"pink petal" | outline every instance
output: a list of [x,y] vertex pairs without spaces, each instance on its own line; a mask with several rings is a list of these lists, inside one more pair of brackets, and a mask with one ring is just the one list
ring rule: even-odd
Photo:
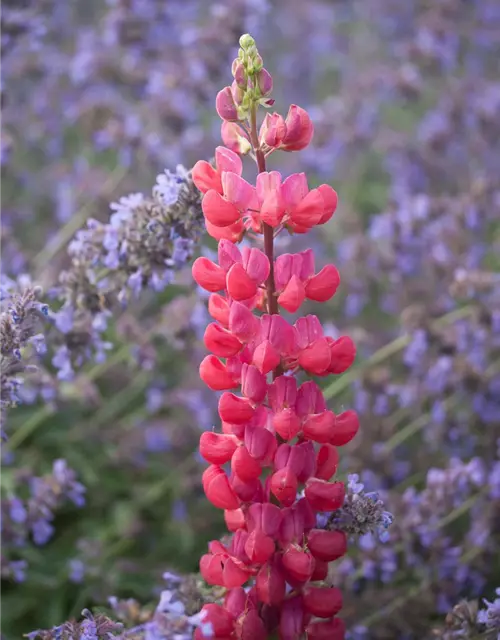
[[215,151],[215,156],[216,166],[219,173],[226,171],[232,172],[241,175],[243,167],[241,158],[233,151],[223,146],[218,146]]

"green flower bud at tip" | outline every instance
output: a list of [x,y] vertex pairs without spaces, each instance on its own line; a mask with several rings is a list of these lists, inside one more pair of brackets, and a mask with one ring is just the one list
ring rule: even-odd
[[247,49],[250,47],[255,46],[255,41],[250,34],[244,34],[240,37],[239,41],[240,47],[243,49]]

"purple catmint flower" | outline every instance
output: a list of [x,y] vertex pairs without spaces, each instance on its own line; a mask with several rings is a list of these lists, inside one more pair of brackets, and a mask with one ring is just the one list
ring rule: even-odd
[[65,301],[62,307],[54,316],[55,327],[60,331],[59,341],[64,341],[56,350],[51,362],[58,370],[58,379],[71,380],[75,366],[79,366],[91,356],[97,362],[102,362],[113,345],[103,337],[112,311],[122,308],[148,288],[158,293],[171,284],[177,271],[189,260],[202,229],[202,218],[200,194],[193,185],[189,172],[179,166],[176,173],[166,172],[159,177],[150,198],[136,192],[110,205],[113,213],[106,225],[92,218],[87,221],[87,228],[78,231],[68,250],[73,264],[60,275],[57,294]]
[[0,332],[1,376],[0,409],[1,413],[0,426],[3,430],[6,410],[19,402],[20,398],[19,391],[26,373],[33,372],[37,369],[31,362],[30,353],[30,345],[36,353],[44,353],[44,336],[39,331],[46,323],[48,312],[47,305],[38,301],[42,290],[38,287],[31,287],[24,277],[17,283],[3,278],[0,289]]

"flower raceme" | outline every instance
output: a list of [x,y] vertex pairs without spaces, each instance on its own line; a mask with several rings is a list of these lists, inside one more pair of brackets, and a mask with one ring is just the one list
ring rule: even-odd
[[[346,534],[339,530],[325,530],[317,526],[317,515],[342,508],[346,486],[334,479],[339,459],[338,447],[348,444],[360,427],[355,412],[349,410],[336,414],[328,408],[321,389],[312,379],[299,384],[295,376],[301,372],[318,376],[344,373],[355,360],[355,346],[347,335],[335,340],[325,335],[319,319],[313,315],[298,318],[293,324],[278,314],[280,307],[295,314],[305,300],[324,302],[333,297],[341,281],[335,265],[328,265],[316,273],[313,250],[273,257],[273,239],[279,232],[303,233],[331,219],[337,204],[337,193],[328,185],[309,190],[305,174],[294,174],[283,180],[280,172],[265,170],[265,157],[277,150],[292,151],[303,149],[311,140],[313,127],[307,112],[292,104],[286,119],[278,114],[267,115],[258,131],[256,117],[257,105],[269,106],[272,81],[250,36],[241,36],[239,56],[233,64],[234,83],[217,94],[216,109],[223,120],[222,137],[226,146],[215,149],[215,166],[200,160],[193,169],[193,181],[203,194],[202,205],[208,232],[219,241],[217,263],[201,256],[193,265],[193,276],[198,285],[210,293],[208,309],[214,321],[207,326],[203,340],[210,354],[200,363],[200,376],[210,389],[222,392],[219,399],[220,432],[203,432],[200,441],[200,453],[209,464],[201,479],[208,501],[224,511],[225,522],[233,537],[228,544],[212,541],[199,566],[206,583],[227,588],[224,603],[206,605],[201,611],[215,638],[240,639],[264,638],[276,633],[283,640],[344,639],[344,624],[337,614],[343,605],[341,591],[327,584],[328,565],[346,553]],[[243,179],[241,156],[251,151],[259,170],[255,186]],[[263,248],[237,245],[248,232],[264,239]],[[198,628],[194,638],[204,637]]]

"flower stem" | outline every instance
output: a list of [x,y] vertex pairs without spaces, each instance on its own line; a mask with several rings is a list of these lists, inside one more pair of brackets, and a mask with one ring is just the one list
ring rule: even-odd
[[[264,247],[264,251],[269,260],[270,268],[269,276],[266,281],[267,303],[267,309],[269,314],[279,314],[274,275],[274,231],[271,226],[263,222]],[[257,129],[257,107],[254,103],[251,110],[250,123],[250,138],[254,151],[258,169],[258,173],[266,172],[266,164],[265,155],[260,147]],[[282,374],[282,367],[279,365],[273,373],[273,379]]]

